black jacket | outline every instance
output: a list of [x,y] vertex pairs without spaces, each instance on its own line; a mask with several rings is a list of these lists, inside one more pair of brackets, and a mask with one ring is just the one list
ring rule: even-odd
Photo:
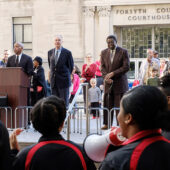
[[54,52],[55,54],[55,48],[54,48],[48,51],[48,59],[49,69],[50,67],[50,61],[53,54]]
[[[23,71],[29,76],[33,74],[33,63],[31,57],[23,53],[22,54],[19,64],[19,67],[22,67]],[[14,56],[10,56],[8,59],[6,67],[16,67],[16,55],[12,55]]]
[[70,51],[62,47],[61,52],[57,63],[55,66],[55,50],[53,50],[53,53],[51,57],[50,58],[50,80],[51,88],[57,87],[58,88],[68,88],[71,84],[71,75],[73,68],[74,63],[73,60],[72,55]]
[[[54,144],[47,144],[39,149],[35,154],[32,159],[30,166],[30,170],[55,170],[53,169],[62,170],[83,170],[81,162],[79,157],[72,148],[69,147],[64,145]],[[84,157],[87,166],[87,170],[92,170],[96,169],[94,165],[87,157],[83,151],[81,147],[74,143],[69,141],[65,141],[62,137],[62,136],[58,134],[58,135],[51,137],[41,137],[38,142],[54,140],[60,141],[58,140],[64,140],[65,142],[73,144],[77,148],[81,151]],[[16,160],[14,163],[14,169],[17,170],[23,170],[25,169],[25,165],[26,157],[29,151],[34,145],[27,147],[20,152],[17,156]]]
[[14,158],[18,151],[16,150],[11,151],[10,149],[9,140],[9,136],[8,132],[6,128],[0,120],[0,170],[11,170],[12,168],[12,162],[14,159]]
[[[153,143],[146,148],[145,149],[142,153],[139,159],[138,165],[137,166],[137,170],[169,170],[170,168],[170,143],[163,141],[158,141],[154,143]],[[100,170],[130,170],[130,163],[131,157],[133,152],[136,147],[143,139],[156,136],[161,136],[161,134],[159,133],[155,133],[142,137],[143,138],[138,137],[133,141],[126,145],[121,147],[114,147],[112,144],[110,147],[107,155],[105,159],[102,163],[100,167]]]
[[[33,106],[39,99],[40,99],[44,97],[46,97],[47,91],[45,76],[44,72],[44,68],[42,66],[38,66],[38,68],[36,69],[34,69],[33,76],[31,78],[31,89],[32,87],[34,91],[32,92],[31,93],[31,102]],[[42,87],[42,91],[38,92],[37,89],[38,91],[37,87],[39,86]]]

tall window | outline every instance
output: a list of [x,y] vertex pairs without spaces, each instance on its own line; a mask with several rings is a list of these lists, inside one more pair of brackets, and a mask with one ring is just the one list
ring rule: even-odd
[[156,51],[158,51],[160,59],[161,57],[165,58],[170,57],[170,28],[162,27],[143,28],[136,28],[130,27],[128,28],[122,28],[122,46],[127,49],[129,53],[131,58],[145,58],[146,56],[146,50],[149,48],[155,48]]
[[123,28],[122,31],[122,46],[127,49],[129,53],[131,58],[144,58],[146,57],[146,53],[148,48],[152,48],[152,29],[150,28],[143,29],[133,28]]
[[159,56],[160,58],[164,57],[162,58],[170,57],[170,28],[161,28],[157,27],[154,29],[155,35],[155,49],[159,52]]
[[15,17],[17,18],[13,18],[13,44],[15,44],[15,42],[19,42],[23,43],[24,47],[24,52],[29,55],[32,55],[32,18],[30,17]]

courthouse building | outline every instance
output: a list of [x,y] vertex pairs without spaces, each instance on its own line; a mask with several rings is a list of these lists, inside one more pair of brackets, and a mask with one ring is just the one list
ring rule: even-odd
[[110,34],[116,34],[118,40],[118,44],[128,50],[132,61],[131,65],[132,77],[138,72],[133,72],[135,67],[138,68],[141,60],[146,57],[146,48],[152,48],[158,51],[160,57],[170,57],[170,0],[0,0],[0,54],[2,54],[4,49],[10,49],[12,52],[13,44],[17,41],[24,43],[24,49],[25,53],[30,54],[33,58],[38,55],[44,58],[46,70],[48,70],[47,59],[47,51],[54,47],[54,37],[58,34],[62,34],[64,38],[63,46],[72,51],[75,63],[76,63],[81,67],[84,61],[84,58],[87,53],[92,53],[95,60],[99,59],[99,56],[102,49],[106,48],[106,37]]

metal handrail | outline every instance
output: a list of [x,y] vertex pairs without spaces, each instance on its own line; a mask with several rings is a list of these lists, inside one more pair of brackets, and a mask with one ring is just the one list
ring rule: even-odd
[[[30,106],[17,106],[15,109],[14,114],[15,112],[15,126],[14,126],[16,130],[17,119],[16,121],[17,110],[21,109],[26,109],[26,121],[28,121],[28,109],[32,109],[34,107]],[[22,112],[23,114],[22,120],[23,118],[22,122],[23,124],[24,118],[24,112]],[[26,127],[27,129],[27,124]],[[24,110],[22,110],[22,111],[23,111]]]
[[11,130],[12,128],[12,108],[8,106],[3,106],[5,107],[1,106],[0,109],[4,109],[5,110],[6,118],[6,126],[8,129],[8,123],[7,119],[8,115],[7,117],[8,111],[9,110],[10,110],[11,116]]
[[[70,117],[72,113],[73,108],[75,104],[77,98],[81,91],[83,86],[87,87],[86,88],[86,112],[88,113],[88,83],[81,83],[71,103],[69,106],[69,107],[66,114],[66,118],[64,124],[67,124],[67,140],[71,139],[70,138]],[[86,134],[90,133],[89,132],[88,119],[88,115],[87,113],[86,115],[86,120],[87,118],[86,125],[87,123],[86,128]]]

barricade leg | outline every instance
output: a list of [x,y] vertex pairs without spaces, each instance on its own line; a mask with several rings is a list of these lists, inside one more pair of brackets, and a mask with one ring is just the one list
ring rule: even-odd
[[79,133],[79,111],[77,114],[77,133]]
[[102,117],[101,112],[101,108],[99,111],[99,132],[100,130],[99,134],[101,135],[102,134],[101,127],[101,115]]
[[23,128],[24,126],[24,120],[25,116],[24,118],[25,109],[23,107],[22,112],[22,124],[21,122],[22,126]]
[[[73,118],[73,133],[75,133],[75,112],[74,114],[73,112],[72,118]],[[74,112],[76,111],[73,109],[73,111]]]
[[12,115],[12,108],[9,108],[11,115],[11,130],[13,127],[12,124],[13,126]]
[[67,140],[70,140],[70,113],[67,120]]
[[80,134],[82,134],[82,110],[80,110]]

